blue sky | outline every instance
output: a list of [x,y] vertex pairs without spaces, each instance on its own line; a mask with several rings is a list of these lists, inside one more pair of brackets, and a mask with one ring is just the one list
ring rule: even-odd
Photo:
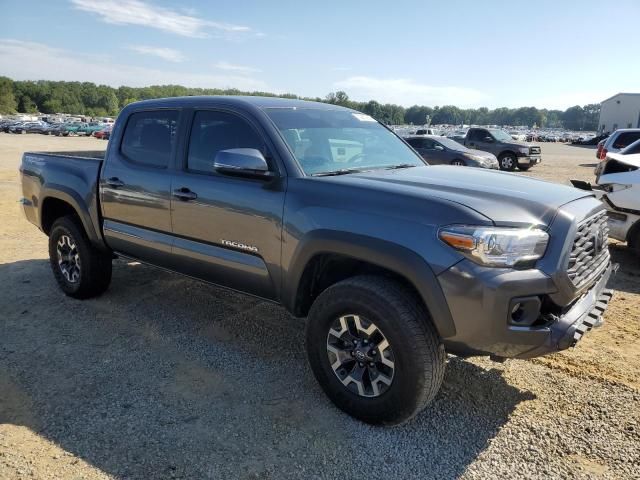
[[563,109],[573,105],[598,102],[620,91],[640,91],[640,64],[637,51],[640,4],[637,0],[597,1],[413,1],[251,1],[79,0],[34,1],[0,0],[0,74],[17,79],[41,79],[91,81],[105,84],[139,86],[169,83],[205,87],[229,87],[322,97],[331,91],[344,90],[354,99],[398,103],[406,106],[455,104],[461,107],[531,106]]

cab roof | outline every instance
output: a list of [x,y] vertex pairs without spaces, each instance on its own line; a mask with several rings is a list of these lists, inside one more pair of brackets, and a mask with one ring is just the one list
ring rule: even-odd
[[244,107],[252,107],[261,109],[276,108],[300,108],[330,110],[339,110],[352,111],[352,110],[341,106],[319,102],[276,97],[256,96],[189,96],[165,98],[146,100],[129,104],[133,108],[178,107],[188,107],[197,108],[218,106],[222,105]]

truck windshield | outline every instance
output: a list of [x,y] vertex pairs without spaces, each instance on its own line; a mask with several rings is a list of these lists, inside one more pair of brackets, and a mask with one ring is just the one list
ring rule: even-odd
[[265,110],[281,133],[305,174],[310,175],[342,174],[377,169],[424,166],[425,162],[391,132],[367,115],[352,111],[296,108],[273,108]]
[[491,129],[489,131],[496,140],[500,142],[512,142],[513,138],[506,132],[502,130],[498,129]]

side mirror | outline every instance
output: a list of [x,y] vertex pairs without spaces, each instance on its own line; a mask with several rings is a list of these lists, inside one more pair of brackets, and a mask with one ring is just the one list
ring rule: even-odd
[[217,153],[214,160],[214,167],[217,172],[233,175],[259,177],[268,177],[273,176],[273,172],[269,171],[268,165],[263,155],[259,150],[250,148],[236,148],[234,149],[222,150]]
[[439,151],[443,151],[446,149],[441,145],[435,145],[434,148],[435,150]]
[[484,137],[483,141],[487,143],[492,143],[494,141],[493,137],[489,136],[485,136],[487,137]]

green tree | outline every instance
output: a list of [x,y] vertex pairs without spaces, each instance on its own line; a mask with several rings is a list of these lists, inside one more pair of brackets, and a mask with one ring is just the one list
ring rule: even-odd
[[16,111],[17,105],[13,89],[13,84],[12,80],[6,77],[0,77],[0,113],[13,113]]

